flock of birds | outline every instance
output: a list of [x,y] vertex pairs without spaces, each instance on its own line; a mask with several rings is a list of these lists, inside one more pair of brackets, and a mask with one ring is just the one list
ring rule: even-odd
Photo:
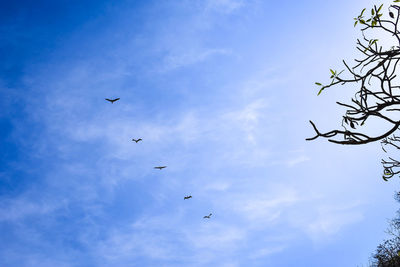
[[[115,102],[119,100],[120,100],[120,98],[110,99],[107,98],[104,100],[108,101],[113,104]],[[154,168],[154,169],[158,169],[161,170],[167,167],[168,166],[157,166],[155,167]],[[133,137],[132,141],[136,143],[137,143],[143,140],[141,139],[143,138],[134,139]],[[211,212],[210,214],[203,217],[205,219],[210,219],[210,218],[212,214]],[[185,196],[184,199],[185,200],[192,198],[192,197],[190,194],[189,196]]]

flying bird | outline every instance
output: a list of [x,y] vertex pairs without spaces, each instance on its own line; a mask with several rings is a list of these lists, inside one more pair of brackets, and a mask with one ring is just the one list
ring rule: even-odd
[[131,140],[137,143],[140,141],[142,141],[142,139],[140,138],[138,139],[133,139]]
[[106,100],[112,103],[113,105],[114,102],[119,100],[121,98],[111,99],[106,98],[105,100]]
[[186,196],[185,195],[184,200],[192,198],[191,194],[190,196]]
[[157,166],[153,168],[156,169],[163,170],[161,169],[168,167],[166,166]]
[[203,218],[205,218],[210,219],[210,218],[212,214],[211,212],[208,216],[204,216]]

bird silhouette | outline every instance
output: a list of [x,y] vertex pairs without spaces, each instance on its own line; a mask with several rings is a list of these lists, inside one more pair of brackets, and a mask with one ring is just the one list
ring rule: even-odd
[[208,216],[204,216],[203,218],[205,218],[210,219],[210,218],[212,214],[211,212]]
[[186,196],[185,195],[184,200],[192,198],[191,194],[190,196]]
[[114,102],[119,100],[121,98],[111,99],[106,98],[105,100],[106,100],[112,103],[113,105]]
[[163,170],[161,169],[168,167],[166,166],[157,166],[153,168],[156,169]]
[[131,140],[137,143],[140,141],[142,141],[142,139],[140,138],[138,139],[133,139]]

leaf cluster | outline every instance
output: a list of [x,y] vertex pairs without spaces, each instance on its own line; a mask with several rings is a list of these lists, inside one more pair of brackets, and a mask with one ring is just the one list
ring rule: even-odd
[[355,20],[354,27],[359,23],[365,25],[369,25],[372,27],[376,26],[379,20],[379,19],[382,15],[382,13],[378,13],[382,10],[383,5],[384,4],[380,5],[378,9],[374,8],[371,9],[371,17],[367,19],[365,19],[363,15],[366,9],[367,8],[364,8],[359,16],[353,19]]

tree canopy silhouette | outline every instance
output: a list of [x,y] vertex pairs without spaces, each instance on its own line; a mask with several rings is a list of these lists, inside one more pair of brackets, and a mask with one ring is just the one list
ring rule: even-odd
[[[389,238],[385,240],[378,246],[376,250],[372,255],[371,259],[370,266],[385,267],[396,267],[400,266],[400,209],[397,212],[397,217],[390,220],[389,226],[386,232],[389,236]],[[400,192],[395,193],[395,198],[397,202],[400,202]]]

